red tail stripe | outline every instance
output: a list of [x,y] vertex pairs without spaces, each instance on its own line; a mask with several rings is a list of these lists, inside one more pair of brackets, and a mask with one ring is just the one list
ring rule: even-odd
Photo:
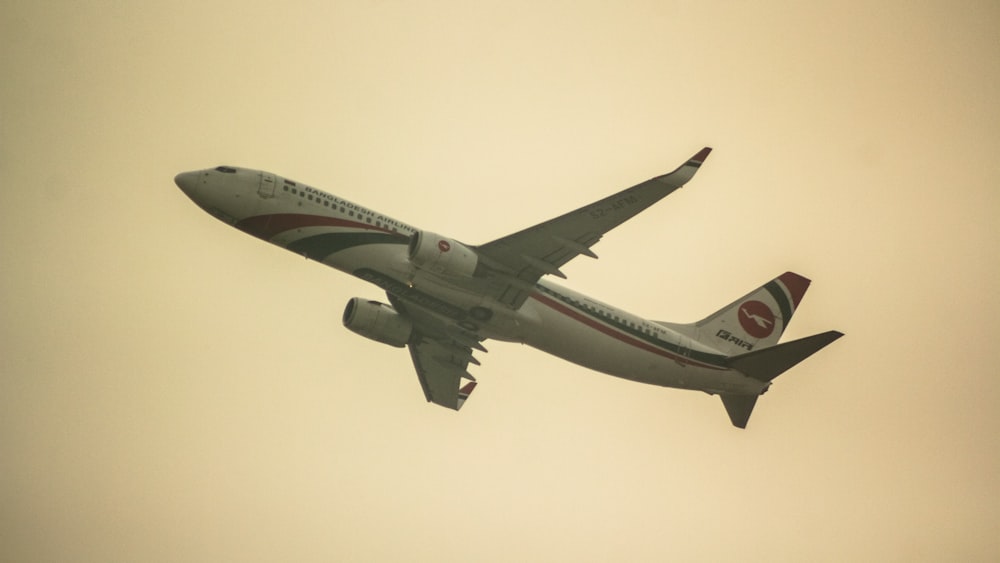
[[793,272],[786,272],[777,278],[785,287],[789,292],[794,308],[797,308],[800,302],[811,282],[810,280]]

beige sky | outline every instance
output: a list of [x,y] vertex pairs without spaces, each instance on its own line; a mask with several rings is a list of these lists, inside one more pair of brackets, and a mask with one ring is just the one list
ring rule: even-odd
[[[0,265],[0,561],[696,561],[995,560],[999,557],[1000,381],[993,352],[1000,334],[1000,266],[996,220],[1000,205],[1000,53],[995,2],[837,2],[821,8],[796,2],[474,3],[459,2],[249,3],[11,2],[0,7]],[[460,414],[425,404],[407,354],[363,339],[340,327],[340,310],[351,296],[382,297],[378,289],[245,236],[202,213],[171,183],[175,172],[224,163],[267,169],[314,185],[424,228],[476,244],[521,229],[675,167],[705,144],[717,149],[691,185],[609,235],[595,249],[602,259],[568,264],[568,285],[654,319],[694,321],[789,268],[815,280],[785,338],[839,328],[848,336],[777,380],[743,433],[732,428],[719,401],[701,394],[651,387],[598,375],[525,347],[494,342],[476,373],[481,386]]]

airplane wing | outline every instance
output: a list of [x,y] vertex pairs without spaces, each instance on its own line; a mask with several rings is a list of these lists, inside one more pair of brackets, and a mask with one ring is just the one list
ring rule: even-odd
[[516,309],[525,301],[540,277],[549,274],[565,278],[559,268],[580,254],[594,258],[598,257],[590,249],[603,235],[679,188],[692,178],[712,149],[706,146],[673,172],[649,180],[571,212],[513,234],[476,247],[476,251],[498,283],[497,300]]
[[[407,316],[414,325],[415,336],[407,346],[427,401],[459,411],[477,384],[474,378],[467,370],[469,363],[480,364],[472,355],[474,349],[486,352],[477,335],[456,327],[451,327],[418,305],[408,302],[391,293],[387,293],[390,302],[397,311]],[[462,379],[470,380],[463,385]]]
[[416,343],[407,345],[427,401],[456,410],[460,409],[476,386],[476,381],[471,381],[462,386],[462,378],[471,377],[466,370],[470,356],[467,350],[457,346],[431,339],[421,337]]

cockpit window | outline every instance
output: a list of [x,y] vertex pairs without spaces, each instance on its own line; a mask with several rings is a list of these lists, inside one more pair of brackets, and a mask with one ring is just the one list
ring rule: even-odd
[[232,174],[236,173],[236,169],[228,166],[218,166],[218,167],[214,169],[219,172]]

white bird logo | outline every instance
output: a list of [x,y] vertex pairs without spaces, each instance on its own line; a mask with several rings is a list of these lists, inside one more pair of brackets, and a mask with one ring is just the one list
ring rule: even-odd
[[747,311],[746,308],[741,308],[740,311],[743,315],[754,322],[760,327],[765,329],[769,328],[773,325],[774,321],[763,317],[757,314],[754,314]]

